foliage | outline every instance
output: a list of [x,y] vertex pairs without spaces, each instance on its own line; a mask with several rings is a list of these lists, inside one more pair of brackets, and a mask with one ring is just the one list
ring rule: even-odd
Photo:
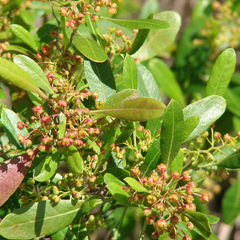
[[[1,239],[92,239],[102,230],[105,239],[217,239],[211,226],[220,220],[204,205],[213,199],[213,193],[219,185],[213,184],[231,171],[237,172],[240,167],[239,140],[240,136],[239,103],[239,73],[235,72],[236,64],[236,49],[239,44],[239,4],[233,0],[222,4],[217,1],[199,1],[193,12],[192,22],[185,28],[177,43],[176,37],[181,25],[181,17],[174,11],[157,12],[152,6],[159,6],[156,0],[147,0],[142,10],[141,19],[133,19],[126,9],[120,0],[42,1],[0,1],[0,78],[2,82],[0,86],[0,231]],[[238,179],[225,193],[222,203],[222,221],[231,225],[239,215],[239,172]],[[226,34],[228,24],[232,26]],[[137,1],[131,1],[132,7]]]

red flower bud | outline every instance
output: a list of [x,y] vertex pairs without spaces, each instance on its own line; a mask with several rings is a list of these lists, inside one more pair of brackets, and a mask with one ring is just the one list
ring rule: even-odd
[[26,126],[24,122],[20,121],[17,123],[17,128],[21,130]]
[[58,104],[59,106],[65,108],[63,107],[67,107],[67,103],[66,100],[62,99],[58,101]]

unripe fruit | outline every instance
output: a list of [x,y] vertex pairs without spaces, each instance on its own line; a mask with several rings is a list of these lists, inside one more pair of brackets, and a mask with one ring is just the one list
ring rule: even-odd
[[144,210],[144,214],[147,218],[148,217],[152,214],[152,210],[149,208],[145,209]]
[[131,174],[136,177],[140,175],[141,174],[141,170],[140,172],[139,168],[136,167],[136,168],[131,169]]
[[192,230],[194,228],[194,224],[192,222],[188,222],[187,224],[187,228],[190,230]]
[[156,202],[157,201],[157,197],[156,196],[149,194],[151,195],[148,195],[146,199],[147,199],[148,204],[152,204]]
[[165,164],[162,163],[158,165],[157,168],[161,173],[165,173],[167,168]]
[[67,107],[67,103],[66,100],[62,99],[58,101],[58,105],[61,107]]
[[162,212],[165,210],[163,209],[165,209],[163,204],[161,203],[157,203],[155,206],[156,209]]
[[180,220],[178,216],[173,216],[170,218],[170,222],[175,225],[179,223]]
[[160,230],[165,230],[167,227],[167,223],[165,219],[161,219],[157,220],[157,222],[155,224],[156,227]]
[[54,203],[58,203],[61,199],[58,195],[54,195],[53,197],[52,195],[52,200]]

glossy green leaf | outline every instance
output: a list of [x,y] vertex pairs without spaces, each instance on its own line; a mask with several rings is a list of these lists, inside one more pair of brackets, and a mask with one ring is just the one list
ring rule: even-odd
[[160,162],[160,139],[156,140],[155,140],[147,152],[146,156],[142,166],[141,167],[142,171],[144,176],[148,175],[151,171],[155,169]]
[[8,52],[12,52],[16,53],[25,54],[25,55],[29,54],[29,50],[23,47],[22,47],[15,45],[11,45],[13,44],[9,45],[6,47],[6,51]]
[[98,92],[99,96],[98,100],[101,101],[106,102],[107,99],[115,93],[116,93],[116,87],[114,77],[110,66],[108,62],[102,63],[97,63],[86,61],[84,63],[85,75],[91,91],[93,91]]
[[174,100],[172,100],[167,107],[164,115],[161,132],[161,141],[160,145],[162,162],[163,162],[169,167],[171,166],[172,162],[177,155],[179,151],[181,145],[184,139],[184,133],[183,135],[184,130],[183,111],[181,106]]
[[206,89],[207,95],[218,95],[223,96],[230,82],[235,69],[236,63],[236,54],[234,49],[230,48],[225,50],[224,50],[217,59],[214,65],[209,79],[207,83],[207,87]]
[[150,97],[156,99],[161,100],[160,93],[158,86],[150,71],[144,66],[140,64],[138,64],[138,87],[139,93],[141,97]]
[[100,114],[104,116],[109,116],[121,119],[135,121],[145,121],[153,119],[162,116],[164,112],[165,106],[161,101],[155,99],[138,97],[137,90],[126,89],[114,95],[106,102],[101,110],[91,111],[92,114]]
[[240,184],[239,177],[237,181],[237,182],[232,185],[225,193],[222,202],[222,212],[223,222],[227,224],[233,224],[236,219],[240,214]]
[[30,48],[36,52],[38,52],[38,46],[37,44],[30,33],[24,28],[21,26],[17,24],[12,24],[11,23],[10,28],[14,35],[24,43],[30,47]]
[[45,94],[41,91],[35,83],[31,76],[15,64],[3,58],[0,58],[0,79],[5,81],[18,87],[23,89],[27,91],[30,91],[38,93],[41,97],[46,98]]
[[218,223],[220,220],[220,218],[216,216],[212,215],[205,214],[207,215],[204,215],[208,218],[210,225]]
[[146,60],[158,55],[168,48],[173,43],[180,28],[181,24],[181,18],[179,14],[173,11],[165,11],[158,14],[156,14],[154,18],[155,18],[159,20],[165,21],[169,24],[169,28],[165,29],[151,30],[149,34],[147,39],[142,46],[134,55],[134,57],[135,57],[142,61]]
[[104,49],[100,47],[98,43],[94,40],[86,38],[81,36],[78,36],[74,38],[73,43],[77,50],[87,58],[94,62],[99,62],[97,63],[105,62],[107,59],[107,54]]
[[109,173],[106,173],[104,176],[104,182],[107,184],[113,183],[120,186],[125,186],[125,184],[113,175]]
[[160,90],[161,90],[169,97],[174,99],[183,105],[185,104],[185,100],[183,94],[183,93],[173,73],[169,68],[162,60],[158,59],[153,59],[149,61],[148,67],[149,69],[153,75],[155,79]]
[[0,235],[8,239],[30,239],[47,235],[49,235],[62,229],[71,223],[75,217],[81,206],[83,202],[79,202],[73,206],[70,200],[62,200],[55,206],[51,205],[50,201],[44,201],[38,202],[28,205],[16,210],[9,214],[1,221],[0,226]]
[[77,148],[73,145],[72,145],[68,147],[67,156],[66,158],[67,164],[69,168],[72,172],[77,173],[79,174],[83,172],[83,160]]
[[225,96],[224,96],[226,100],[227,104],[227,109],[239,117],[240,117],[240,108],[239,104],[240,100],[240,87],[233,87],[235,88],[227,89]]
[[208,218],[205,214],[198,212],[186,212],[185,214],[198,230],[200,231],[201,235],[202,235],[206,238],[210,237],[212,231],[210,225]]
[[100,199],[92,199],[85,201],[82,208],[82,212],[84,213],[88,213],[96,207],[102,204],[104,202]]
[[0,121],[5,131],[12,142],[13,143],[20,147],[22,147],[21,143],[20,143],[18,138],[20,134],[21,135],[26,137],[28,136],[28,132],[26,128],[24,128],[21,130],[17,127],[17,123],[21,121],[21,120],[16,113],[9,109],[3,108],[1,112],[1,117]]
[[104,17],[101,17],[101,18],[112,22],[123,27],[129,28],[132,29],[168,29],[169,27],[169,25],[167,21],[154,19],[116,19]]
[[39,182],[43,182],[47,181],[55,174],[58,167],[58,162],[60,159],[62,155],[63,154],[59,151],[51,155],[46,156],[42,158],[41,159],[40,163],[34,168],[33,172],[33,176],[35,180]]
[[237,150],[237,151],[228,156],[218,163],[217,162],[217,166],[225,168],[234,169],[239,169],[240,167],[240,150]]
[[123,179],[125,180],[123,181],[127,182],[128,185],[134,190],[138,192],[149,192],[146,188],[135,179],[131,177],[127,177]]
[[226,103],[224,99],[219,96],[213,95],[208,97],[207,97],[193,103],[189,105],[183,109],[184,117],[185,121],[191,117],[196,116],[200,117],[199,118],[199,123],[197,126],[188,137],[186,140],[187,141],[191,140],[196,137],[200,135],[209,127],[219,118],[220,118],[225,111],[226,107]]
[[18,55],[14,57],[14,63],[16,64],[31,76],[34,80],[37,86],[45,91],[50,94],[53,94],[54,92],[51,87],[48,80],[45,75],[45,74],[38,64],[35,61],[28,57],[23,55]]
[[126,89],[130,88],[131,89],[137,89],[138,81],[138,72],[136,63],[132,57],[128,55],[127,54],[124,60],[123,71],[123,76],[122,78],[123,84]]
[[77,240],[77,238],[68,227],[65,228],[57,232],[52,235],[51,234],[51,239],[54,240],[66,240],[64,239],[71,240]]
[[183,155],[182,151],[179,151],[177,155],[173,160],[171,164],[171,168],[170,166],[171,172],[177,172],[181,174],[182,172],[184,160],[184,153]]

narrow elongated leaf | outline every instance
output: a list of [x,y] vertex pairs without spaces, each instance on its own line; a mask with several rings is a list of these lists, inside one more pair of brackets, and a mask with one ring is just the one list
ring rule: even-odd
[[72,145],[68,147],[67,158],[66,158],[68,166],[72,172],[77,173],[79,174],[83,172],[83,160],[79,152],[75,146],[73,145]]
[[38,87],[35,83],[31,76],[15,64],[10,61],[6,60],[7,59],[0,58],[0,79],[1,79],[9,83],[14,85],[27,91],[32,91],[38,93],[41,97],[45,99],[47,98],[45,95]]
[[217,164],[220,167],[232,169],[239,169],[240,167],[240,150],[237,150],[237,151],[228,156]]
[[42,89],[46,91],[47,93],[52,94],[54,93],[49,83],[49,82],[44,73],[38,64],[30,58],[26,56],[22,55],[18,55],[14,57],[14,63],[16,64],[31,76],[34,80],[37,86]]
[[99,114],[105,116],[109,116],[121,119],[135,121],[145,121],[153,119],[162,116],[164,112],[165,106],[161,101],[155,99],[138,97],[137,91],[133,92],[134,91],[126,89],[118,93],[112,97],[107,101],[101,110],[91,111],[92,114]]
[[185,214],[198,230],[200,231],[201,235],[202,235],[206,238],[210,237],[212,231],[210,226],[209,221],[206,215],[202,213],[198,212],[186,212]]
[[138,66],[138,88],[140,96],[145,97],[149,97],[161,100],[160,93],[158,86],[150,71],[144,66],[140,64]]
[[36,52],[38,52],[38,46],[37,44],[30,33],[24,28],[21,26],[16,24],[12,24],[11,23],[10,28],[14,35],[24,43],[30,47],[30,48]]
[[128,55],[127,55],[124,60],[123,73],[123,77],[122,82],[123,80],[123,84],[127,90],[129,88],[133,89],[137,89],[138,81],[138,72],[136,63],[132,57]]
[[146,175],[156,168],[157,166],[160,162],[160,138],[153,143],[147,152],[145,159],[142,166],[141,165],[142,171],[145,173],[143,174],[144,176]]
[[233,224],[235,220],[240,214],[240,182],[238,177],[238,181],[231,186],[226,192],[224,195],[222,202],[222,206],[223,222],[227,224]]
[[104,17],[101,17],[101,18],[112,22],[121,26],[126,27],[132,29],[168,29],[169,25],[166,21],[153,19],[116,19]]
[[102,63],[97,63],[86,61],[85,60],[84,65],[85,73],[87,81],[91,90],[99,93],[99,97],[98,100],[101,101],[106,102],[107,99],[115,93],[116,93],[116,87],[114,77],[110,66],[108,62]]
[[173,160],[176,156],[184,139],[184,129],[183,112],[181,107],[176,101],[172,100],[167,107],[166,111],[164,115],[161,133],[161,144],[160,142],[161,155],[162,161],[169,167],[170,167]]
[[58,165],[58,161],[59,161],[62,154],[60,151],[50,155],[46,156],[45,158],[41,159],[40,163],[34,168],[33,175],[35,180],[39,182],[43,182],[49,180],[56,172]]
[[154,59],[149,62],[148,69],[149,67],[149,69],[153,75],[160,90],[161,90],[169,97],[174,99],[183,105],[185,104],[185,100],[181,89],[173,73],[165,63],[159,59]]
[[[27,154],[23,154],[10,160],[9,162],[0,164],[0,206],[2,206],[16,190],[19,186],[24,178],[28,170],[32,163],[32,161]],[[1,233],[1,223],[0,225],[0,235]]]
[[77,50],[87,58],[94,62],[105,62],[107,59],[107,54],[104,49],[101,48],[96,41],[80,36],[78,36],[74,38],[73,43]]
[[236,63],[236,54],[234,49],[230,48],[225,50],[221,53],[221,54],[217,59],[213,67],[212,72],[209,79],[207,83],[207,90],[206,88],[207,95],[218,95],[223,96],[230,82],[235,69]]
[[12,143],[18,146],[18,147],[22,147],[21,143],[19,141],[19,136],[21,135],[26,137],[28,134],[28,132],[26,128],[24,128],[21,130],[17,127],[17,123],[21,121],[17,114],[11,110],[9,109],[3,108],[1,112],[1,117],[0,121],[4,129]]
[[173,43],[180,28],[181,24],[181,18],[179,14],[173,11],[165,11],[155,15],[154,18],[162,21],[166,21],[169,25],[169,28],[152,30],[150,32],[147,39],[142,46],[133,56],[143,61],[158,55],[168,48]]
[[61,200],[57,205],[53,207],[49,201],[45,201],[37,202],[33,204],[20,208],[9,214],[1,221],[0,226],[0,235],[8,239],[30,239],[42,236],[49,235],[62,229],[67,226],[72,222],[80,208],[83,202],[79,202],[73,206],[70,200]]
[[197,126],[188,137],[185,141],[188,141],[200,135],[218,119],[224,113],[226,108],[226,104],[225,100],[221,97],[219,96],[213,95],[211,96],[210,96],[195,102],[189,105],[183,109],[184,117],[185,121],[191,117],[196,116],[200,117],[199,118],[199,123]]
[[127,177],[123,179],[125,180],[123,181],[127,182],[128,185],[133,189],[138,192],[149,192],[146,188],[135,179],[131,177]]

